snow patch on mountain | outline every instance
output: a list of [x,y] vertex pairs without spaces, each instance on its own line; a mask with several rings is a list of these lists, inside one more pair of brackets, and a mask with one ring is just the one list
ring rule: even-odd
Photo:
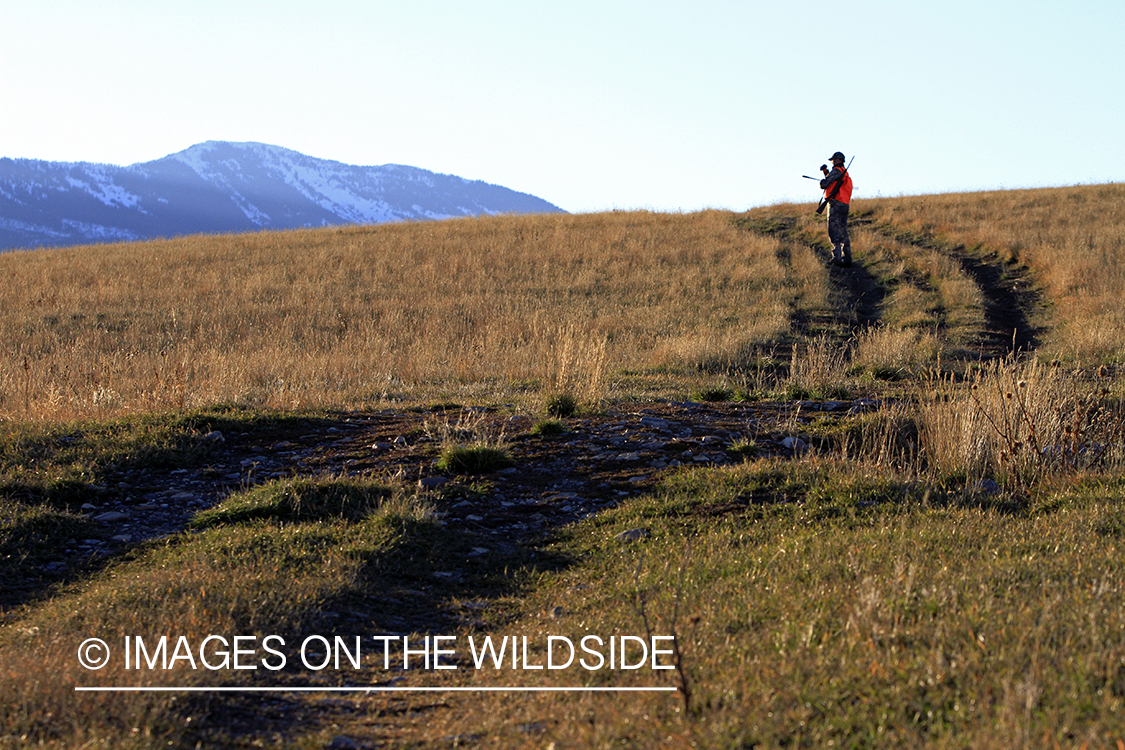
[[87,239],[101,241],[134,241],[142,238],[134,232],[121,228],[71,220],[64,220],[63,225],[80,233]]

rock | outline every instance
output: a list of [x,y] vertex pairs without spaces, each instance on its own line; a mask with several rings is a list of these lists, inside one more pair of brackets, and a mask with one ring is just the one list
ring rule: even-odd
[[614,538],[619,541],[627,541],[625,542],[637,541],[651,537],[651,533],[648,529],[640,528],[634,528],[622,532],[616,535]]
[[447,484],[450,481],[447,477],[435,476],[433,477],[425,477],[418,481],[418,486],[424,489],[437,489]]
[[221,432],[216,430],[217,431],[212,431],[204,435],[203,439],[209,442],[218,443],[225,443],[225,438]]
[[332,738],[330,742],[326,745],[326,750],[358,750],[362,746],[351,738],[341,735],[337,735]]
[[550,610],[549,615],[552,619],[558,619],[562,617],[565,612],[564,608],[560,606],[556,606]]
[[991,496],[999,493],[1001,489],[999,484],[994,480],[986,478],[981,480],[975,485],[974,490],[987,496]]
[[872,399],[862,398],[855,401],[849,410],[849,414],[856,414],[874,411],[878,408],[878,403]]
[[666,420],[654,417],[643,417],[640,421],[642,425],[659,431],[669,431],[669,422]]
[[808,447],[807,443],[801,439],[796,437],[787,437],[782,442],[782,446],[788,450],[792,451],[796,454],[800,454],[806,451]]
[[112,541],[120,543],[128,543],[132,541],[132,536],[128,534],[123,534],[112,537]]
[[546,726],[540,722],[530,722],[517,725],[517,730],[522,733],[527,734],[539,734],[546,731]]
[[111,511],[94,516],[93,520],[101,522],[118,522],[128,520],[129,516],[123,513],[114,511]]

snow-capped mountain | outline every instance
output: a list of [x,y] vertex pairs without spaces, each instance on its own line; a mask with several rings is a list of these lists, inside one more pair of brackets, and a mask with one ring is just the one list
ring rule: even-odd
[[155,161],[123,167],[86,163],[66,163],[0,158],[0,250],[135,240],[199,233],[221,233],[365,223],[436,219],[504,213],[549,213],[562,211],[544,200],[502,187],[401,165],[357,166],[309,157],[291,150],[257,143],[235,143],[211,141]]

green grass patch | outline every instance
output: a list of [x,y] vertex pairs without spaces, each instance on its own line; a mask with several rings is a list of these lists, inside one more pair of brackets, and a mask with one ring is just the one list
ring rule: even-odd
[[546,401],[545,408],[548,416],[559,418],[567,418],[575,416],[578,412],[579,408],[578,400],[573,394],[567,393],[557,393],[549,396]]
[[545,437],[554,437],[567,433],[568,429],[564,423],[559,420],[551,419],[538,421],[532,428],[531,433],[538,436]]
[[292,522],[336,519],[354,521],[372,514],[394,495],[394,489],[365,481],[347,478],[336,478],[325,480],[303,479],[279,480],[260,485],[231,497],[216,507],[197,514],[190,524],[193,529],[258,520]]
[[444,447],[436,463],[440,471],[455,474],[487,474],[512,466],[514,462],[509,452],[503,447],[487,445],[452,445]]
[[[1121,482],[1062,492],[1050,511],[1012,513],[986,507],[966,507],[936,488],[887,474],[871,476],[862,466],[762,461],[733,468],[689,471],[669,478],[655,494],[592,518],[558,535],[556,550],[583,563],[544,579],[508,632],[524,632],[549,605],[565,613],[548,632],[577,639],[588,633],[677,633],[682,650],[681,671],[646,678],[643,683],[686,687],[686,694],[598,712],[596,722],[570,721],[551,724],[556,741],[576,746],[655,745],[670,735],[702,747],[958,747],[990,745],[998,735],[1018,744],[1072,744],[1079,740],[1110,747],[1118,737],[1125,696],[1125,569]],[[563,699],[543,699],[530,707],[516,700],[490,706],[491,717],[472,705],[441,731],[503,736],[503,726],[563,711]],[[622,543],[614,534],[635,527],[651,532],[643,543]],[[620,675],[598,674],[592,684],[620,684]]]
[[692,394],[692,398],[697,401],[714,403],[732,401],[735,397],[735,392],[730,389],[722,387],[709,387],[696,391]]

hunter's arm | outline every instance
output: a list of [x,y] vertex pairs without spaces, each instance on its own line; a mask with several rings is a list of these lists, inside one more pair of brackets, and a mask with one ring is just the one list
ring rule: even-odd
[[844,171],[839,167],[834,167],[828,175],[818,183],[822,189],[827,189],[835,182],[843,178]]

